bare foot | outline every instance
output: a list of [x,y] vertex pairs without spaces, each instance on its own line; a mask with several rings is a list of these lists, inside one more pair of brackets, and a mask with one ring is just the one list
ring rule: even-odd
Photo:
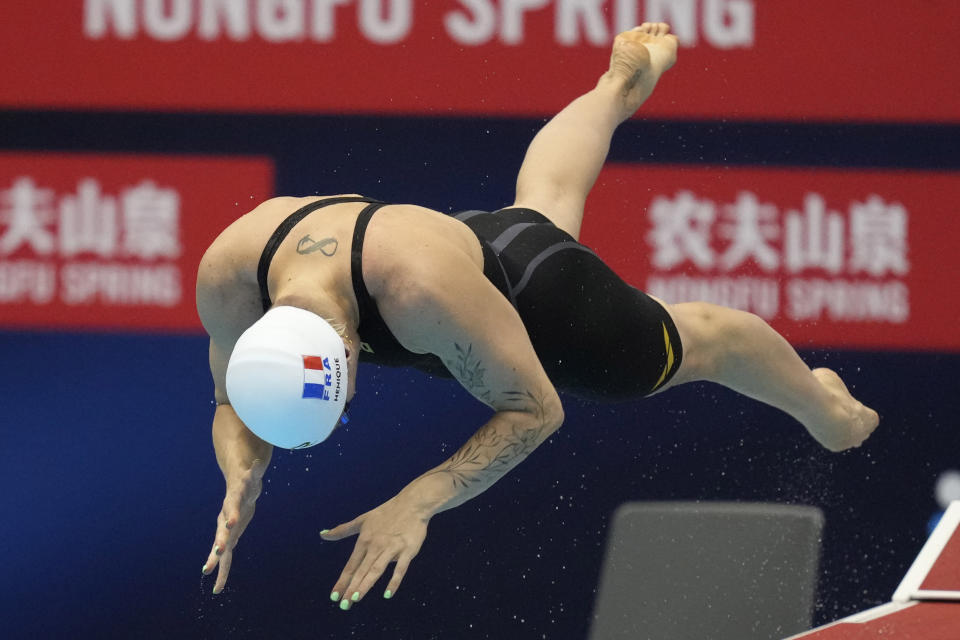
[[870,435],[879,424],[879,417],[876,412],[853,398],[843,381],[834,371],[826,368],[812,369],[812,373],[835,399],[834,405],[828,418],[815,424],[809,423],[805,425],[810,433],[825,447],[833,451],[840,451],[853,447],[859,447]]
[[675,36],[669,34],[669,26],[664,23],[646,23],[617,35],[614,41],[611,56],[610,68],[605,76],[624,83],[624,100],[625,118],[630,117],[652,93],[658,80],[676,61],[678,44]]

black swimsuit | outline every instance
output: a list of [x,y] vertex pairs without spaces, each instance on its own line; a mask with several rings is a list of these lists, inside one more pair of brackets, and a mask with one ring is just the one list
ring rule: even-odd
[[[642,397],[663,386],[677,372],[683,353],[677,329],[665,309],[649,296],[624,282],[595,253],[552,224],[545,216],[531,209],[509,208],[495,212],[469,211],[453,214],[476,234],[483,251],[485,276],[517,309],[545,371],[559,390],[601,400],[619,400]],[[319,208],[344,202],[368,202],[359,216],[354,230],[351,257],[352,281],[359,308],[360,323],[357,331],[363,341],[360,360],[390,366],[414,367],[434,375],[451,376],[437,356],[409,352],[400,345],[381,316],[373,298],[368,293],[362,277],[362,250],[366,228],[371,218],[385,203],[357,195],[318,200],[296,211],[281,223],[266,245],[259,263],[258,276],[264,312],[272,305],[266,283],[269,264],[281,241],[300,220]]]

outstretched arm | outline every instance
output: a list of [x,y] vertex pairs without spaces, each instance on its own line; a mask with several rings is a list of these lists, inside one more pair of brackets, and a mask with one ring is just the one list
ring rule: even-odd
[[225,497],[217,519],[215,539],[203,568],[203,575],[209,575],[219,566],[213,591],[216,595],[224,589],[231,567],[233,550],[254,515],[255,503],[261,492],[262,480],[272,454],[272,447],[249,431],[231,407],[226,392],[225,377],[231,351],[240,334],[261,315],[256,293],[244,294],[245,289],[225,279],[215,252],[211,248],[200,263],[197,287],[197,308],[203,324],[210,336],[209,361],[217,406],[213,419],[212,434],[217,462],[226,483]]
[[428,521],[433,515],[461,504],[483,492],[523,460],[563,423],[561,402],[535,354],[519,315],[473,264],[467,264],[452,254],[438,257],[436,248],[431,256],[439,261],[406,274],[403,281],[410,283],[401,295],[377,301],[397,338],[411,351],[435,353],[469,392],[495,410],[494,415],[451,458],[412,481],[391,500],[348,523],[323,534],[329,541],[359,534],[355,549],[331,594],[344,610],[367,594],[392,561],[397,564],[384,597],[394,594],[424,539]]
[[[219,565],[217,576],[213,589],[213,594],[219,594],[225,586],[231,567],[234,548],[254,515],[256,502],[262,490],[262,479],[269,465],[273,447],[260,439],[247,429],[227,401],[222,385],[218,385],[215,393],[218,405],[214,416],[212,433],[217,462],[225,480],[226,492],[221,510],[218,515],[214,544],[203,567],[203,575],[209,575]],[[215,344],[211,343],[211,366],[215,380],[221,380],[228,358],[224,358]]]

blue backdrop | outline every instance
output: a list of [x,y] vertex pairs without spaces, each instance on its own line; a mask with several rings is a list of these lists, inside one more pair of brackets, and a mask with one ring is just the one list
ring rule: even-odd
[[[515,471],[479,498],[433,519],[426,542],[395,599],[371,598],[343,613],[327,597],[352,548],[352,542],[324,543],[318,530],[344,522],[389,498],[409,480],[452,453],[483,422],[487,411],[452,383],[405,371],[363,369],[352,422],[321,448],[275,454],[255,519],[238,547],[228,589],[212,597],[213,579],[200,577],[224,491],[210,441],[212,386],[206,366],[206,341],[199,336],[83,333],[0,332],[2,421],[0,614],[5,637],[460,638],[583,638],[588,628],[609,516],[618,504],[630,500],[667,499],[768,500],[821,506],[827,519],[816,620],[822,623],[887,600],[924,540],[928,519],[937,509],[932,489],[939,472],[959,466],[960,354],[804,351],[808,363],[836,368],[862,399],[882,413],[881,427],[862,449],[838,455],[824,452],[787,416],[712,385],[692,385],[643,402],[604,407],[567,399],[566,425]],[[297,195],[356,191],[391,201],[414,202],[441,209],[495,208],[509,202],[524,148],[542,122],[533,120],[10,112],[0,113],[0,147],[21,150],[266,154],[275,159],[278,193]],[[615,161],[952,169],[960,167],[960,127],[859,125],[630,122],[620,129],[610,156]],[[959,315],[955,283],[929,283],[944,288],[944,312]]]

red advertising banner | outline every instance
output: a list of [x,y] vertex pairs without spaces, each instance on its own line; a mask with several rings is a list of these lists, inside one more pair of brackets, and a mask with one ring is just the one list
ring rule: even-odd
[[589,201],[582,238],[630,283],[668,302],[703,300],[750,311],[766,319],[798,347],[816,347],[960,350],[960,288],[960,254],[956,247],[960,234],[957,204],[960,200],[960,173],[868,171],[612,166],[604,170]]
[[2,153],[0,157],[0,328],[30,328],[192,330],[199,328],[194,291],[197,266],[206,247],[229,223],[273,194],[273,162],[262,157],[237,159],[172,156]]
[[952,0],[803,0],[327,0],[33,0],[5,3],[0,29],[0,106],[18,108],[125,109],[345,113],[545,115],[556,112],[571,98],[592,86],[605,68],[613,35],[643,21],[668,21],[682,44],[677,68],[667,75],[643,114],[650,117],[752,120],[822,120],[960,122],[960,89],[954,64],[960,55],[960,4]]

